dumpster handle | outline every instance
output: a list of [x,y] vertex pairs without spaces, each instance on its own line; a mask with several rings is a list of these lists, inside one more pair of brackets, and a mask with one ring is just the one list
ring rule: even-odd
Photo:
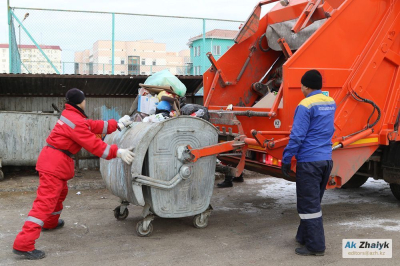
[[170,189],[174,187],[178,184],[184,179],[188,179],[190,176],[192,172],[192,166],[189,164],[183,164],[180,169],[178,173],[170,180],[169,181],[165,181],[154,178],[147,176],[141,175],[137,175],[133,176],[133,181],[146,185],[161,189]]

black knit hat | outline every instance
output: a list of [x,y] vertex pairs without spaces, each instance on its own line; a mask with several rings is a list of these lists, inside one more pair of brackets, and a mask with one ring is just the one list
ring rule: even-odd
[[83,92],[80,90],[76,88],[72,88],[66,93],[66,97],[67,103],[75,104],[79,104],[83,102],[84,99],[85,101],[85,96]]
[[316,90],[320,90],[322,87],[322,77],[319,71],[317,70],[309,70],[302,76],[301,80],[301,84],[311,89]]

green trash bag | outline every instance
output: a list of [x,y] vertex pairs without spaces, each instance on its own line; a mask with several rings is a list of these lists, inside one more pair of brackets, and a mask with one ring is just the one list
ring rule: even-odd
[[161,86],[171,86],[174,92],[181,97],[185,96],[187,90],[184,84],[175,76],[170,73],[169,70],[166,69],[155,73],[147,78],[144,84],[148,85]]

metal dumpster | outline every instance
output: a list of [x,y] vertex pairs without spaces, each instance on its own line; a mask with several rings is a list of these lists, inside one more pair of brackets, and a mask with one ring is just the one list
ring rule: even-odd
[[18,166],[35,166],[39,154],[45,143],[47,137],[57,121],[59,114],[28,112],[0,111],[0,181],[4,176],[1,167],[9,165]]
[[121,148],[135,147],[135,159],[131,166],[126,164],[120,159],[108,160],[100,159],[100,171],[108,189],[121,199],[121,205],[114,210],[114,214],[117,219],[125,219],[128,215],[127,207],[129,203],[139,206],[143,206],[143,215],[144,219],[137,224],[136,229],[139,236],[147,236],[151,234],[153,229],[151,222],[155,217],[172,218],[194,216],[193,222],[196,228],[205,228],[208,223],[208,217],[211,212],[210,200],[212,195],[216,162],[216,155],[201,158],[195,162],[188,163],[182,156],[184,148],[188,145],[195,148],[218,144],[218,131],[211,123],[198,118],[187,116],[182,116],[157,123],[133,123],[131,127],[120,132],[115,132],[104,139],[107,144],[116,144]]

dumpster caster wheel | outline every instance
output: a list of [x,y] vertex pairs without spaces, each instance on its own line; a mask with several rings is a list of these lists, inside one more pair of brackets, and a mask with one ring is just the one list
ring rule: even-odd
[[[208,216],[204,215],[205,214],[200,214],[195,216],[194,216],[193,220],[193,224],[196,228],[200,229],[204,228],[208,226]],[[203,215],[203,218],[202,216]]]
[[208,225],[208,218],[211,214],[211,212],[213,209],[210,204],[207,210],[202,213],[195,216],[194,215],[193,222],[194,227],[201,229],[207,227]]
[[114,209],[114,217],[118,220],[123,220],[127,218],[129,214],[129,212],[127,208],[125,206],[125,209],[121,215],[120,209],[121,211],[121,206],[119,206]]
[[150,222],[147,229],[148,230],[145,230],[143,221],[139,221],[136,226],[136,231],[138,235],[138,236],[142,237],[146,237],[151,235],[153,231],[153,226]]

